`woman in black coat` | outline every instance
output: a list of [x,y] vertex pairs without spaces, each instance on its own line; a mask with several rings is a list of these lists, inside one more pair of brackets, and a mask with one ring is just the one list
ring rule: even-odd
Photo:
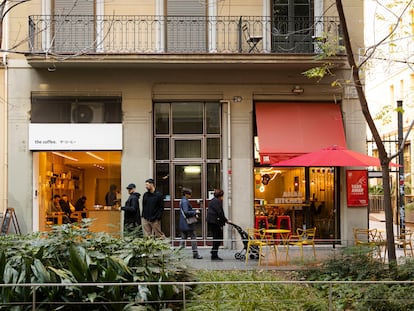
[[209,202],[207,216],[208,229],[212,233],[213,239],[213,243],[211,253],[211,260],[223,260],[218,255],[218,250],[221,243],[223,239],[223,227],[228,221],[224,214],[223,205],[222,207],[224,192],[220,189],[216,189],[214,192],[214,198]]
[[189,199],[192,195],[192,190],[188,188],[183,188],[182,192],[183,194],[182,198],[180,202],[180,213],[179,228],[181,232],[181,239],[180,246],[185,247],[185,243],[188,237],[191,237],[191,242],[193,254],[193,259],[200,259],[204,258],[198,253],[196,235],[194,231],[195,224],[187,224],[186,218],[194,217],[194,216],[198,217],[198,210],[194,210],[190,204]]

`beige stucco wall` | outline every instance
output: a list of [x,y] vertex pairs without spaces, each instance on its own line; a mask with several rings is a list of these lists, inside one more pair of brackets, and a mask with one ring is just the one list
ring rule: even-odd
[[[139,191],[144,191],[144,180],[152,175],[152,99],[187,97],[194,100],[207,99],[223,100],[223,145],[227,146],[227,128],[228,100],[231,107],[231,189],[227,186],[228,175],[227,148],[223,149],[223,184],[227,194],[231,190],[231,203],[227,199],[225,205],[229,218],[242,227],[253,226],[253,136],[253,100],[268,98],[270,93],[273,100],[318,100],[333,101],[337,99],[339,104],[342,95],[330,87],[329,81],[317,83],[303,78],[298,79],[299,74],[275,74],[272,70],[256,72],[213,70],[204,70],[202,75],[192,69],[162,70],[158,69],[144,70],[97,69],[83,71],[81,75],[76,69],[58,69],[54,72],[50,72],[45,69],[35,70],[25,66],[23,62],[11,62],[9,68],[11,80],[19,79],[20,84],[10,84],[9,105],[18,108],[9,119],[9,148],[13,159],[9,165],[9,199],[11,206],[15,206],[21,216],[32,214],[32,162],[31,153],[27,148],[30,96],[31,91],[54,91],[74,93],[88,91],[105,93],[112,92],[121,92],[123,100],[124,122],[124,147],[122,155],[122,180],[123,202],[127,195],[124,189],[127,183],[136,182]],[[343,99],[343,106],[348,147],[356,146],[361,140],[360,132],[366,126],[358,114],[358,107],[352,99]],[[344,207],[341,211],[341,226],[346,237],[346,225],[350,220],[362,218],[348,215],[350,210]],[[303,96],[285,95],[294,84],[301,84],[305,90]],[[32,230],[32,218],[25,216],[21,225],[26,232]],[[244,99],[239,103],[232,102],[233,96],[240,96]],[[341,206],[346,206],[343,188]]]
[[[227,192],[231,190],[231,201],[226,201],[225,207],[230,219],[243,227],[253,226],[253,118],[253,100],[291,100],[310,101],[323,100],[341,103],[343,111],[348,147],[364,153],[365,131],[365,122],[361,115],[357,99],[344,94],[344,90],[331,88],[332,79],[349,77],[349,71],[336,72],[337,76],[318,81],[305,79],[300,70],[290,69],[272,70],[265,66],[229,70],[218,67],[207,67],[195,69],[137,68],[123,69],[119,68],[103,69],[58,68],[55,72],[49,72],[45,69],[34,69],[28,66],[23,56],[14,54],[9,56],[9,82],[7,86],[9,113],[8,127],[9,133],[8,151],[10,155],[9,159],[8,196],[9,206],[17,208],[17,214],[23,233],[33,230],[33,199],[34,194],[32,170],[32,156],[27,144],[30,103],[30,95],[32,91],[87,92],[121,92],[123,100],[124,122],[124,147],[122,155],[122,188],[123,202],[126,197],[125,185],[130,182],[135,182],[141,192],[144,188],[144,180],[152,175],[153,170],[152,153],[152,99],[179,96],[194,100],[207,99],[223,100],[223,142],[225,146],[231,142],[231,162],[227,161],[227,150],[226,146],[223,155],[223,183]],[[346,205],[345,184],[341,188],[341,239],[352,239],[352,226],[362,226],[367,222],[366,209],[348,209]],[[27,29],[27,15],[41,13],[40,5],[42,1],[38,0],[21,6],[14,12],[10,21],[13,25],[9,38],[11,43],[25,38]],[[346,1],[345,7],[349,18],[348,24],[351,28],[351,36],[356,49],[363,46],[362,17],[361,1]],[[248,15],[262,15],[262,1],[249,2],[249,7],[243,7],[244,1],[223,1],[217,15],[232,13]],[[138,3],[132,0],[120,6],[113,1],[106,1],[107,5],[104,14],[132,14],[128,7]],[[288,95],[293,85],[301,85],[306,91],[300,96]],[[135,14],[152,14],[151,1],[144,1],[144,7]],[[227,118],[229,112],[231,116],[231,141],[227,141]],[[243,98],[242,102],[236,104],[230,100],[237,95]],[[231,180],[231,189],[226,185]],[[231,179],[227,173],[231,168]],[[326,0],[326,6],[333,2]],[[235,7],[227,9],[230,4]]]

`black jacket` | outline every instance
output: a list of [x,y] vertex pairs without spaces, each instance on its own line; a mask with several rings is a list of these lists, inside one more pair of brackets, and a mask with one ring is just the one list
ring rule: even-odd
[[122,209],[125,212],[124,217],[124,223],[126,224],[141,225],[141,216],[140,212],[139,203],[140,193],[134,192],[132,193],[131,193],[128,199]]
[[227,223],[227,219],[225,216],[224,211],[222,205],[222,200],[221,200],[217,198],[213,198],[209,203],[208,206],[207,219],[207,223],[223,226]]
[[164,202],[162,194],[156,191],[152,193],[148,191],[144,193],[142,202],[143,206],[143,210],[142,217],[149,221],[161,220],[163,214],[164,208]]

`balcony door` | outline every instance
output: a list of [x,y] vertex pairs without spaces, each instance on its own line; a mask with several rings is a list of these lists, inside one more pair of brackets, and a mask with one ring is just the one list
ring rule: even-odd
[[186,53],[207,52],[207,0],[167,0],[167,19],[166,30],[167,34],[166,47],[167,52],[172,53]]
[[[52,31],[53,35],[51,39],[51,46],[55,53],[86,53],[91,51],[95,51],[96,47],[95,14],[95,0],[53,0],[52,15],[59,17],[60,23],[52,23],[53,27]],[[65,17],[64,20],[60,17]]]
[[280,53],[308,53],[313,51],[312,36],[314,32],[313,20],[314,2],[313,0],[273,0],[272,7],[272,51]]

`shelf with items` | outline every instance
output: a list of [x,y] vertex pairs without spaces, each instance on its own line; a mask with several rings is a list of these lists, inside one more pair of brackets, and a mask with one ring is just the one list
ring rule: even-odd
[[49,176],[49,184],[52,191],[52,196],[56,194],[62,195],[63,194],[67,194],[70,201],[76,200],[78,196],[82,195],[83,184],[82,183],[82,171],[71,168],[66,168],[65,166],[64,171],[60,172],[47,172],[47,176]]

